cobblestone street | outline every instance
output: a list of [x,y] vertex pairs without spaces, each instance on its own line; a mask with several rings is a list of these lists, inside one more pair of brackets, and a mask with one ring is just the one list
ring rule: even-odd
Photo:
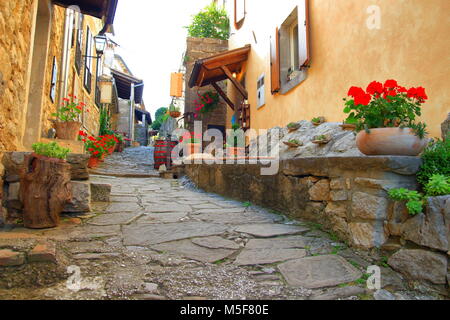
[[[366,268],[370,265],[380,265],[382,272],[382,286],[392,292],[382,290],[377,293],[379,299],[432,299],[436,294],[424,289],[426,293],[408,291],[407,283],[398,274],[383,266],[382,257],[373,251],[371,257],[367,252],[350,249],[333,236],[321,231],[320,225],[297,221],[289,221],[283,215],[192,188],[188,180],[166,180],[158,178],[134,178],[93,175],[90,181],[112,185],[111,203],[94,203],[92,214],[74,217],[65,216],[61,227],[42,231],[19,228],[0,233],[0,244],[15,250],[33,246],[44,241],[49,246],[55,245],[58,265],[50,267],[46,264],[27,264],[19,271],[4,272],[0,278],[0,288],[11,288],[0,290],[0,299],[145,299],[149,300],[172,299],[373,299],[373,293],[366,290]],[[138,171],[112,171],[116,168],[123,168],[123,161],[136,162],[126,169],[137,170],[142,164],[142,158],[131,156],[151,149],[132,149],[122,155],[111,157],[109,174],[121,175]]]

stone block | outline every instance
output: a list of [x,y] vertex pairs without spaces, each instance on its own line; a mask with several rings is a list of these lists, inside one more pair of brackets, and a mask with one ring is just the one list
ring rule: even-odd
[[325,209],[325,214],[330,217],[333,216],[337,216],[343,218],[347,218],[347,209],[346,205],[339,203],[330,202]]
[[57,262],[56,257],[56,248],[54,244],[49,242],[44,242],[46,243],[41,243],[35,246],[32,251],[28,254],[28,258],[29,262],[48,262],[55,263]]
[[72,202],[65,205],[63,212],[70,213],[74,213],[91,212],[91,191],[89,182],[85,182],[71,181],[72,193]]
[[80,181],[84,181],[89,179],[88,162],[90,156],[85,154],[69,154],[67,158],[67,162],[71,165],[71,180]]
[[94,202],[110,202],[110,196],[112,188],[113,187],[109,184],[108,184],[91,183],[91,200]]
[[347,201],[348,199],[348,195],[347,191],[343,190],[334,190],[330,192],[330,197],[332,201]]
[[3,249],[5,250],[0,250],[0,267],[4,267],[17,266],[23,265],[25,262],[25,257],[23,253],[13,251],[8,249]]
[[18,182],[14,183],[9,184],[8,190],[8,194],[7,199],[9,201],[19,200],[20,196],[19,192],[20,188],[20,183]]
[[404,228],[404,224],[407,220],[411,218],[407,210],[405,202],[394,202],[391,210],[388,215],[388,219],[387,228],[390,235],[397,236],[401,236]]
[[428,202],[426,214],[419,214],[405,222],[403,228],[403,235],[404,239],[412,241],[420,245],[446,252],[450,250],[449,241],[450,231],[450,196],[443,196],[441,197],[430,197],[427,202]]
[[330,181],[327,179],[323,179],[314,184],[314,186],[310,188],[309,192],[310,198],[313,201],[326,201],[330,200]]
[[330,183],[330,186],[331,190],[341,190],[345,189],[346,185],[345,180],[341,178],[336,178],[338,179],[332,179]]
[[387,235],[385,231],[382,223],[373,222],[369,223],[359,222],[353,222],[349,224],[349,231],[352,243],[356,246],[368,249],[375,247],[381,247],[387,240]]
[[354,192],[352,200],[352,215],[354,218],[372,220],[383,220],[387,219],[388,213],[388,201],[386,198],[375,196],[366,193],[358,192]]
[[389,258],[388,263],[393,269],[401,273],[410,279],[417,280],[426,280],[436,284],[446,284],[447,268],[447,258],[445,255],[429,251],[419,249],[415,250],[406,249],[402,249]]

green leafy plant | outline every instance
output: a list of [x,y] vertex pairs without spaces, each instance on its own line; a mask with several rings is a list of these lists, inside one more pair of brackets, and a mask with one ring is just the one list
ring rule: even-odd
[[419,172],[417,174],[417,178],[420,184],[424,186],[428,183],[431,177],[436,174],[440,174],[446,176],[450,176],[450,133],[446,140],[440,140],[432,141],[429,145],[424,151],[421,156],[423,163],[420,168]]
[[298,125],[298,123],[292,122],[288,124],[287,127],[288,129],[292,129],[297,127]]
[[396,127],[404,128],[410,127],[419,138],[424,138],[427,133],[425,124],[420,122],[416,122],[416,118],[421,116],[421,106],[428,98],[423,87],[413,88],[408,89],[398,85],[397,81],[393,80],[387,80],[384,85],[376,80],[369,84],[366,90],[359,87],[351,87],[348,93],[349,98],[344,98],[345,104],[344,113],[349,114],[346,123],[356,125],[356,131],[366,130],[368,132],[373,128]]
[[152,124],[151,126],[153,130],[160,130],[160,129],[162,125],[169,117],[168,113],[167,115],[168,109],[169,108],[162,107],[157,110],[155,114],[155,119]]
[[63,105],[62,107],[58,109],[56,113],[52,113],[52,116],[58,118],[56,119],[62,122],[66,122],[77,121],[82,113],[85,106],[85,103],[81,102],[77,102],[77,100],[76,96],[69,95],[70,99],[68,98],[64,98],[63,101]]
[[99,124],[99,133],[100,137],[102,135],[112,134],[113,132],[111,129],[111,118],[110,116],[107,108],[103,107],[100,111]]
[[295,139],[290,139],[288,142],[292,144],[300,145],[301,143],[299,140]]
[[44,156],[46,157],[60,159],[65,160],[70,152],[70,149],[61,147],[55,142],[47,143],[43,143],[39,142],[32,145],[32,148],[35,154]]
[[175,104],[171,104],[169,108],[169,112],[180,112],[180,108],[179,107],[174,105]]
[[450,194],[450,176],[446,176],[438,174],[436,174],[431,177],[425,188],[426,194],[429,196],[438,196]]
[[327,140],[327,136],[323,135],[318,135],[320,136],[316,136],[315,139],[315,140],[319,141],[323,141]]
[[207,6],[194,16],[191,24],[185,28],[189,29],[188,30],[188,34],[190,37],[209,38],[219,39],[224,40],[228,40],[230,35],[230,23],[227,14],[226,10],[223,8],[219,8],[215,3],[211,3],[213,4]]

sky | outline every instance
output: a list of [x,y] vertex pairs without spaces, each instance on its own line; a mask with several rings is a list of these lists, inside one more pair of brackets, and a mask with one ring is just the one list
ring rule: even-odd
[[168,107],[171,101],[170,92],[170,73],[178,71],[182,63],[182,57],[186,47],[187,30],[183,27],[189,25],[193,16],[212,1],[210,0],[165,0],[161,1],[143,0],[119,0],[114,23],[115,35],[114,39],[118,41],[121,47],[118,53],[122,56],[134,75],[144,80],[144,99],[146,108],[152,115],[152,120],[156,110],[161,107]]

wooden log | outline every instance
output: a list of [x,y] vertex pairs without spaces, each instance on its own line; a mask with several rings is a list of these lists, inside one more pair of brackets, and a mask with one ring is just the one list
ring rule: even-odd
[[60,215],[66,203],[70,201],[72,197],[72,192],[70,183],[71,177],[71,166],[65,161],[38,156],[33,154],[26,156],[21,174],[21,180],[20,193],[23,204],[23,218],[25,227],[35,229],[55,228],[59,223]]

